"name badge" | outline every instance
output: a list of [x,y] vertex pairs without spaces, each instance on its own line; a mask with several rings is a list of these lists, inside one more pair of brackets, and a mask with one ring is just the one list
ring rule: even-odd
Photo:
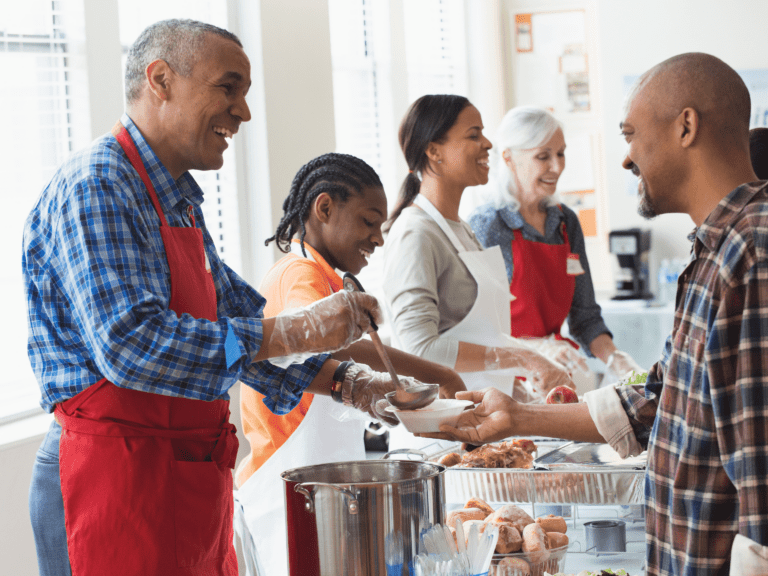
[[585,273],[585,272],[580,262],[579,255],[572,253],[567,256],[567,275],[580,275]]

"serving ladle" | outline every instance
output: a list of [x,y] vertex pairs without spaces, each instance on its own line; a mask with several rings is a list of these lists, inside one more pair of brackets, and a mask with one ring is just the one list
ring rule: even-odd
[[[371,316],[371,326],[372,330],[369,334],[376,350],[387,369],[396,387],[395,391],[387,393],[385,396],[391,405],[400,410],[413,410],[424,407],[432,403],[437,397],[439,390],[439,384],[421,384],[414,386],[406,386],[399,378],[378,334],[378,327]],[[343,277],[343,285],[345,290],[352,292],[365,292],[361,284],[353,274],[345,273]]]

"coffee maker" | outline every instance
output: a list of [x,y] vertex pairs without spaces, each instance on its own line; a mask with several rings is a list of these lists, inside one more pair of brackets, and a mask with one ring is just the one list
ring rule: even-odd
[[653,295],[648,291],[649,271],[648,263],[650,246],[650,231],[637,228],[609,232],[609,251],[617,256],[618,267],[615,272],[616,282],[616,294],[611,298],[615,300],[644,299],[652,299]]

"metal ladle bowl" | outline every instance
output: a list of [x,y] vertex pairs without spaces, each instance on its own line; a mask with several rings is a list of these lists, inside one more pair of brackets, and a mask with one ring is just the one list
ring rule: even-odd
[[[439,384],[421,384],[414,386],[407,386],[401,382],[377,332],[378,327],[371,317],[371,328],[370,337],[382,361],[386,367],[396,387],[395,391],[387,393],[385,396],[391,405],[400,410],[413,410],[424,407],[430,404],[437,398],[439,390]],[[344,290],[364,292],[363,287],[354,275],[348,272],[343,277]]]
[[437,398],[439,391],[439,384],[421,384],[415,386],[400,388],[392,392],[387,393],[385,397],[393,406],[399,410],[415,410],[429,405]]

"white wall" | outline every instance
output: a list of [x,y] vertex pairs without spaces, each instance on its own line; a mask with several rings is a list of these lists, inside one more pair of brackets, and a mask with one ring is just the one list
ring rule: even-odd
[[[273,244],[266,250],[263,241],[272,235],[282,215],[282,204],[289,191],[294,176],[301,166],[316,156],[335,150],[335,138],[328,0],[299,1],[263,0],[256,2],[240,0],[235,3],[234,31],[239,35],[252,62],[253,88],[249,99],[253,120],[243,126],[239,174],[241,193],[244,277],[256,287],[274,261],[276,252]],[[257,74],[259,68],[263,69],[263,77]]]
[[688,215],[664,215],[652,221],[644,221],[636,212],[636,196],[627,194],[627,172],[621,168],[625,145],[619,134],[618,125],[622,117],[623,77],[639,75],[663,60],[677,54],[692,51],[707,52],[720,58],[737,70],[768,67],[768,35],[766,27],[768,20],[768,3],[763,0],[736,0],[726,3],[713,0],[646,0],[641,3],[628,0],[598,0],[600,69],[602,82],[603,120],[606,146],[607,179],[610,230],[638,226],[651,228],[652,255],[651,270],[661,258],[687,257],[691,246],[686,237],[694,226]]

